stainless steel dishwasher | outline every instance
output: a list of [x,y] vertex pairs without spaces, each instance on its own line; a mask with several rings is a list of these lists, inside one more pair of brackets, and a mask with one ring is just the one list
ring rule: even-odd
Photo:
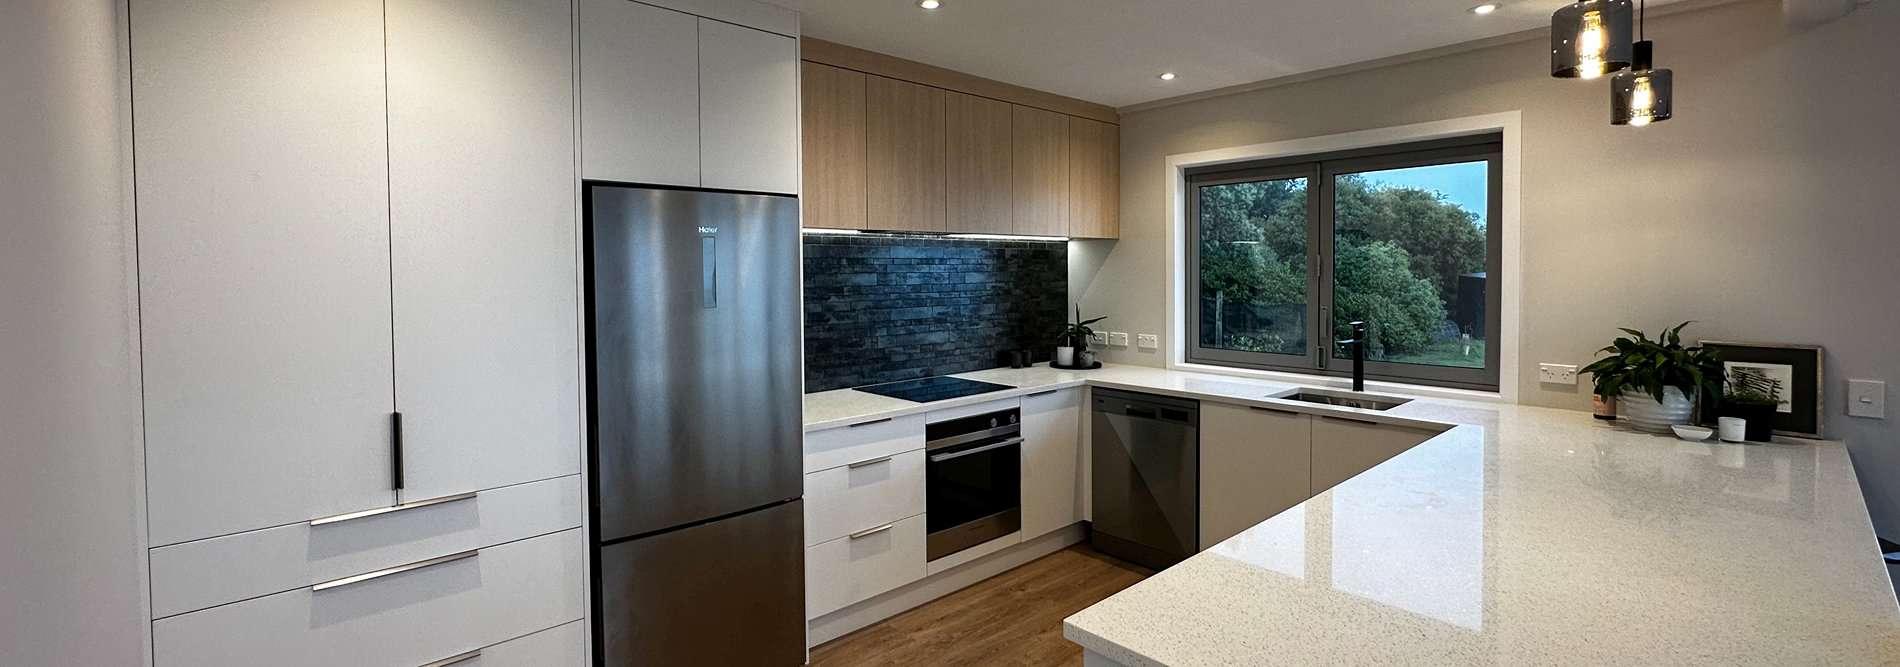
[[1198,401],[1097,388],[1093,392],[1091,448],[1092,508],[1091,546],[1104,553],[1157,569],[1166,568],[1196,552],[1198,529]]

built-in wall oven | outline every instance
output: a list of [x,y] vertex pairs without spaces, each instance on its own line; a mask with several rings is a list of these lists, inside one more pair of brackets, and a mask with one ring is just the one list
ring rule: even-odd
[[1021,439],[1019,408],[1008,409],[931,423],[926,426],[926,454],[927,560],[935,560],[1019,531],[1021,522]]

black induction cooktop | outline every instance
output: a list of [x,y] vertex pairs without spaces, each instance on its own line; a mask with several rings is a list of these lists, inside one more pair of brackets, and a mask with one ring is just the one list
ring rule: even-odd
[[855,390],[869,393],[922,403],[937,401],[1010,389],[1014,386],[977,381],[947,376],[935,376],[918,379],[859,387]]

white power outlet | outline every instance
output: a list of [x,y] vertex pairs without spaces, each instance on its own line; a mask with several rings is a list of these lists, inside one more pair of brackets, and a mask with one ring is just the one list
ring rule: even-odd
[[1089,342],[1093,345],[1107,345],[1108,334],[1104,332],[1094,332],[1090,335]]
[[1108,332],[1108,345],[1122,347],[1128,346],[1129,342],[1129,334],[1125,332]]
[[1566,364],[1540,363],[1539,368],[1540,382],[1545,383],[1570,385],[1574,386],[1577,382],[1578,366]]
[[1154,334],[1137,334],[1137,345],[1139,349],[1146,350],[1153,350],[1159,347],[1158,336]]

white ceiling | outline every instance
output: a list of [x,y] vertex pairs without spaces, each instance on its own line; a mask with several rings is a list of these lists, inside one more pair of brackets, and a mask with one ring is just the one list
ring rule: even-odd
[[[941,9],[926,12],[912,0],[772,0],[803,13],[803,34],[1019,85],[1118,107],[1174,96],[1367,61],[1547,26],[1550,14],[1569,0],[1509,0],[1494,14],[1478,17],[1467,10],[1479,0],[943,0]],[[1161,82],[1156,76],[1167,70],[1179,74],[1173,82]]]

